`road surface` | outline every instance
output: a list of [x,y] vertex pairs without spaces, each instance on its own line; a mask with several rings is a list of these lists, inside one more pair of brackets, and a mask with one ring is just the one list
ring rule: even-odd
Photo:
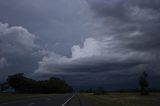
[[85,104],[78,95],[79,94],[57,94],[57,95],[45,97],[43,98],[37,98],[26,100],[16,101],[4,103],[0,103],[0,106],[89,106]]

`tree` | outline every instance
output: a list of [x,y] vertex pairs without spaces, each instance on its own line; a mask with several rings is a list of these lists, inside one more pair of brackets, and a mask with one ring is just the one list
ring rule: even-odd
[[23,73],[19,73],[14,75],[8,76],[7,80],[9,85],[13,87],[16,91],[16,92],[21,93],[63,93],[72,92],[72,89],[65,81],[58,78],[52,77],[48,80],[36,81],[25,77]]
[[72,92],[73,90],[65,81],[58,78],[52,77],[48,80],[48,82],[52,87],[55,92],[60,93]]
[[31,90],[31,85],[34,81],[28,78],[24,77],[24,74],[23,73],[19,73],[14,75],[8,76],[7,82],[9,83],[10,87],[11,86],[19,93],[29,93]]
[[145,72],[144,71],[140,77],[139,82],[139,83],[141,90],[141,95],[148,95],[149,91],[148,93],[148,88],[149,84],[147,78],[148,74]]

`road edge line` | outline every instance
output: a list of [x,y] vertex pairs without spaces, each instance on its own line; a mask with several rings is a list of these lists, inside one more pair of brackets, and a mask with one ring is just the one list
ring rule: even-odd
[[65,106],[75,95],[71,95],[73,96],[69,98],[66,102],[61,105],[61,106]]

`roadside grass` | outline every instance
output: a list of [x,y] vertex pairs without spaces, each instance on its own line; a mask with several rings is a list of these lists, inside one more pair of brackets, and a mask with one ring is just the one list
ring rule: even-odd
[[12,101],[23,100],[29,99],[36,98],[46,97],[54,95],[55,94],[19,94],[5,93],[0,93],[0,103]]
[[140,94],[136,93],[110,93],[106,95],[101,95],[85,94],[81,94],[81,97],[84,98],[86,99],[84,100],[88,100],[91,104],[91,106],[160,106],[160,93],[153,93],[147,96],[141,96]]

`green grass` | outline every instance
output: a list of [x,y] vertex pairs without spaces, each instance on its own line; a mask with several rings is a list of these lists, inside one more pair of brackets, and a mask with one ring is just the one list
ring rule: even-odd
[[24,100],[34,98],[38,98],[50,96],[55,94],[16,94],[4,93],[0,93],[0,103],[11,101],[22,100]]
[[160,106],[160,94],[157,93],[151,94],[148,96],[141,96],[140,94],[136,93],[112,93],[105,95],[101,95],[85,94],[81,94],[81,96],[91,103],[92,106]]

